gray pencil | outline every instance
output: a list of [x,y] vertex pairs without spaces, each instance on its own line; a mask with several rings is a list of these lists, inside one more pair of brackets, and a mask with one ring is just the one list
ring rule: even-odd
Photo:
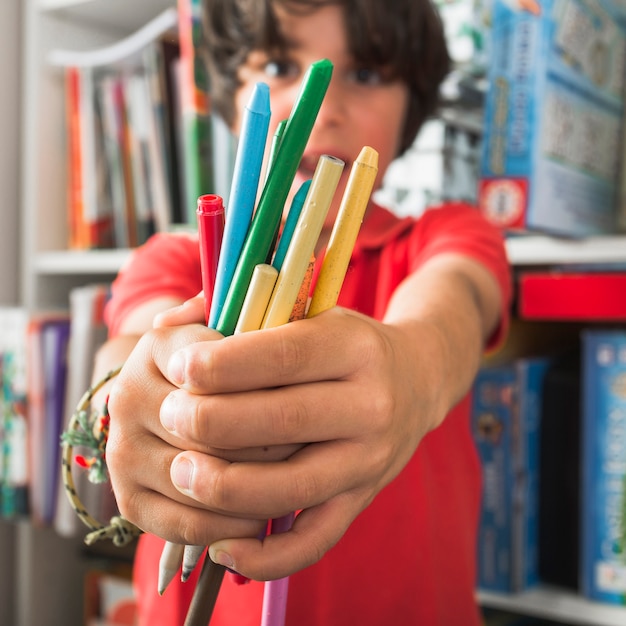
[[185,545],[182,562],[182,570],[181,581],[186,582],[196,566],[202,555],[206,549],[206,546],[189,545]]

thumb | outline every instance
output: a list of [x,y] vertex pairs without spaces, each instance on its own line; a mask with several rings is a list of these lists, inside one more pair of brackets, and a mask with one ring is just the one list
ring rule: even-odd
[[203,291],[186,301],[181,305],[171,308],[156,315],[153,322],[153,328],[159,328],[198,323],[206,323],[205,310]]

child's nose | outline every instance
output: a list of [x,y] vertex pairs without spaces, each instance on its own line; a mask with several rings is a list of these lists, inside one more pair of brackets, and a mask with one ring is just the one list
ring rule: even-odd
[[330,83],[318,114],[318,124],[335,124],[342,123],[346,117],[348,108],[348,104],[350,95],[349,87],[339,79],[334,76]]

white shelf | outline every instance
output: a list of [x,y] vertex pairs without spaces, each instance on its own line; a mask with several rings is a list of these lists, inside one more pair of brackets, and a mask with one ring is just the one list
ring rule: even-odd
[[626,622],[626,608],[612,605],[589,601],[574,593],[557,588],[545,586],[517,594],[502,594],[479,591],[478,598],[481,605],[485,607],[503,610],[530,616],[563,621],[567,624],[593,626],[624,626]]
[[39,0],[38,5],[41,11],[67,19],[99,24],[130,32],[141,26],[167,8],[176,7],[176,0],[152,0],[148,2],[142,0]]
[[39,275],[82,275],[105,274],[116,274],[130,256],[132,250],[126,249],[114,249],[112,250],[68,251],[58,251],[39,253],[36,258],[34,269]]
[[[536,266],[586,263],[584,264],[626,263],[626,236],[597,237],[581,240],[562,240],[540,235],[517,237],[507,240],[506,246],[509,259],[512,264],[518,266]],[[131,254],[131,250],[60,251],[43,252],[37,255],[34,268],[37,273],[44,275],[71,275],[116,273]]]
[[507,239],[506,246],[510,262],[514,265],[536,265],[585,264],[626,263],[626,235],[614,236],[599,236],[582,239],[562,239],[541,235],[522,235]]

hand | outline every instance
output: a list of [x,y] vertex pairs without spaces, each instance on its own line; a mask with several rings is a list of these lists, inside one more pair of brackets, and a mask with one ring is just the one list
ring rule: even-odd
[[[433,333],[425,327],[417,344],[414,328],[410,340],[403,330],[342,309],[335,309],[310,320],[291,323],[283,327],[224,338],[200,326],[165,327],[169,324],[183,324],[203,318],[200,299],[163,315],[126,364],[111,400],[112,417],[122,410],[140,424],[127,423],[124,438],[112,431],[117,478],[113,488],[123,499],[124,515],[146,529],[178,543],[211,544],[211,557],[253,579],[270,579],[285,576],[315,562],[342,536],[353,520],[407,463],[425,432],[442,420],[447,408],[438,396],[438,370],[434,362]],[[301,509],[291,531],[259,541],[254,520],[273,518]],[[134,447],[123,444],[136,430],[146,450],[121,478],[121,465]],[[153,417],[159,412],[166,431]],[[170,466],[172,482],[163,479]],[[151,391],[149,401],[145,397],[146,385]],[[150,385],[144,382],[148,372]]]
[[[194,511],[195,503],[182,495],[171,485],[170,468],[173,459],[181,450],[166,441],[167,433],[160,424],[159,413],[162,402],[176,387],[167,380],[159,368],[159,363],[166,363],[171,352],[192,342],[220,340],[221,335],[199,324],[148,332],[142,337],[128,357],[118,377],[113,380],[108,404],[111,420],[106,455],[111,482],[120,511],[124,517],[144,530],[184,544],[191,543],[198,526],[203,524],[207,533],[207,544],[213,539],[226,536],[257,535],[265,527],[266,521],[233,519],[203,511]],[[187,309],[183,304],[179,309],[184,313]],[[113,344],[123,336],[108,342]],[[189,529],[184,528],[189,519]]]

